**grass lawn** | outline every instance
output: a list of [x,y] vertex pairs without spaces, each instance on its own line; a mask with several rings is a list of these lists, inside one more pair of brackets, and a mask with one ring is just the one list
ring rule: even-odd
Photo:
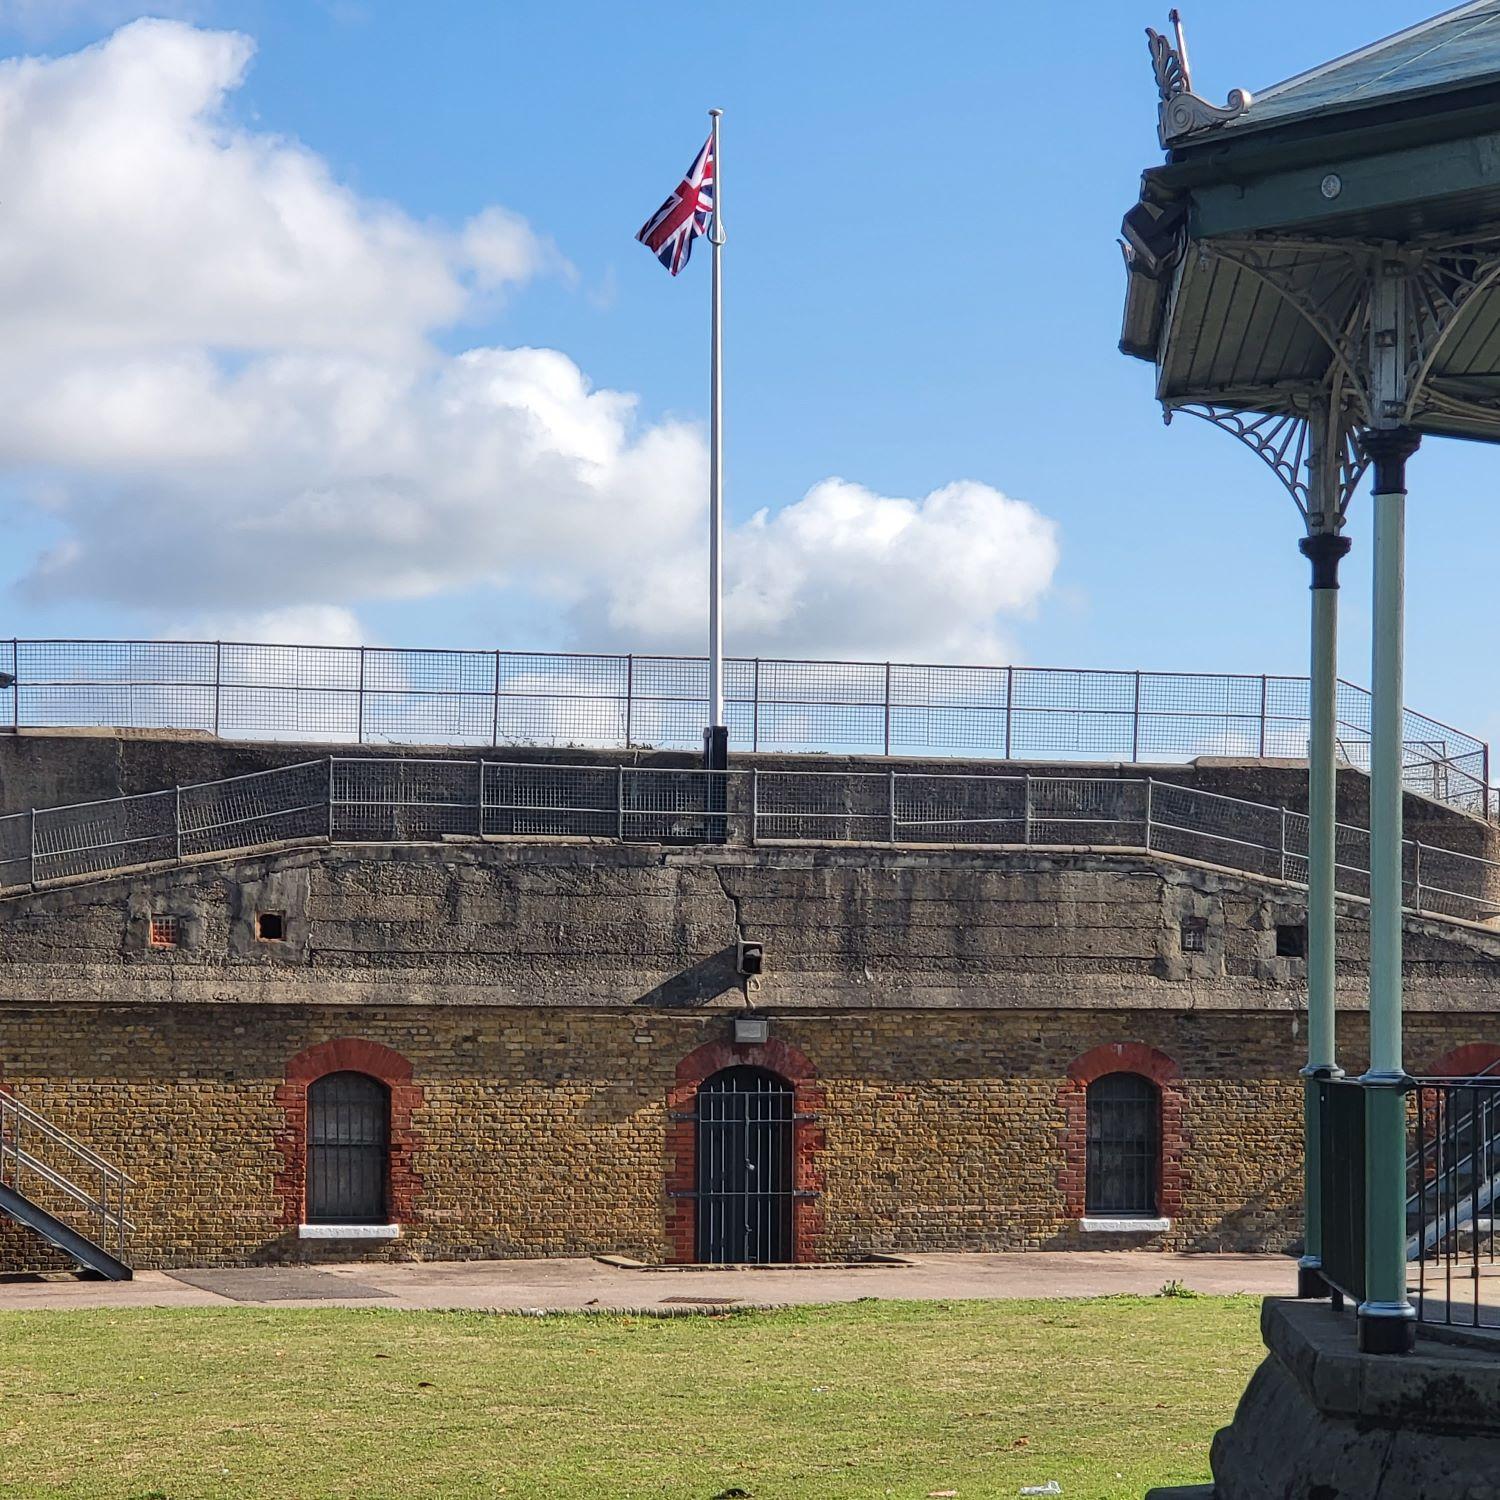
[[963,1500],[990,1500],[1056,1478],[1066,1500],[1140,1499],[1150,1484],[1206,1480],[1209,1437],[1227,1420],[1260,1353],[1257,1299],[1204,1297],[1023,1302],[867,1303],[772,1313],[662,1319],[577,1315],[544,1318],[373,1310],[132,1310],[0,1314],[0,1495],[186,1500],[190,1497],[506,1497],[510,1500],[713,1500],[826,1500],[955,1492]]

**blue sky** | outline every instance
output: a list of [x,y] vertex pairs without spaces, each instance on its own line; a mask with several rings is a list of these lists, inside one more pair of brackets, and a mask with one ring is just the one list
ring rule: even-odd
[[[1156,9],[1089,0],[1068,8],[953,4],[768,4],[685,11],[662,3],[309,3],[305,0],[208,0],[166,12],[199,28],[243,31],[257,47],[242,85],[227,94],[225,127],[299,141],[360,199],[392,203],[420,226],[455,227],[500,204],[551,245],[541,269],[428,332],[449,355],[480,344],[560,350],[598,387],[634,393],[642,425],[706,419],[706,251],[675,284],[631,237],[695,152],[710,103],[724,107],[728,504],[732,521],[790,506],[832,475],[879,496],[918,498],[965,479],[1025,502],[1056,526],[1057,564],[1050,583],[998,615],[997,642],[1030,664],[1300,672],[1305,658],[1306,576],[1292,504],[1252,455],[1188,417],[1165,430],[1151,398],[1151,370],[1115,351],[1124,281],[1115,236],[1142,167],[1159,159],[1144,25],[1166,23]],[[1493,498],[1500,454],[1433,441],[1412,465],[1408,696],[1414,706],[1490,736],[1500,733],[1486,606],[1500,531]],[[1382,1],[1311,6],[1267,0],[1186,10],[1197,89],[1209,97],[1266,84],[1423,16],[1423,7]],[[324,600],[353,609],[368,637],[393,644],[576,645],[591,614],[527,583],[534,561],[499,586],[463,578]],[[76,525],[67,505],[35,503],[62,485],[97,494],[96,514],[129,531],[138,512],[107,462],[68,475],[68,465],[21,458],[9,469],[6,570],[18,581]],[[195,599],[130,598],[127,590],[36,587],[12,587],[7,634],[146,633],[214,617]],[[63,55],[101,39],[136,13],[126,6],[0,5],[4,51]],[[1356,501],[1344,601],[1345,676],[1367,679],[1368,502]],[[871,571],[877,613],[918,583],[896,566]],[[251,619],[259,608],[254,585],[214,584],[229,619]]]

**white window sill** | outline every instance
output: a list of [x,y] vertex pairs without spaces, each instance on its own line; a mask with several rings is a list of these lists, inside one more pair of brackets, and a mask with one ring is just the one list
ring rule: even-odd
[[1078,1222],[1080,1230],[1085,1233],[1138,1234],[1151,1234],[1167,1232],[1173,1227],[1171,1218],[1123,1218],[1083,1217]]
[[298,1226],[298,1238],[303,1240],[380,1241],[396,1240],[400,1237],[400,1224],[303,1224]]

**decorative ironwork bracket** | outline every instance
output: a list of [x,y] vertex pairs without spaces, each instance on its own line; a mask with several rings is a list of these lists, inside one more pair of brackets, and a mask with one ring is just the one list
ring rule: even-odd
[[1339,532],[1345,521],[1349,505],[1369,461],[1356,441],[1357,415],[1346,407],[1339,409],[1336,421],[1336,438],[1320,453],[1314,441],[1313,415],[1290,405],[1281,410],[1268,412],[1244,411],[1211,403],[1188,403],[1164,409],[1164,420],[1169,424],[1177,410],[1194,415],[1229,433],[1262,459],[1284,486],[1301,515],[1309,535]]
[[1250,92],[1239,89],[1230,90],[1225,107],[1216,107],[1192,92],[1178,27],[1179,44],[1176,48],[1167,37],[1150,27],[1146,29],[1151,60],[1160,98],[1158,128],[1159,141],[1163,149],[1190,135],[1218,127],[1242,114],[1252,103]]

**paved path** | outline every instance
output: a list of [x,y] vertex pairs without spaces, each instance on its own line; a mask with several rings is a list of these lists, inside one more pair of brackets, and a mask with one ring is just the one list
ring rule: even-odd
[[410,1309],[547,1310],[700,1310],[717,1306],[755,1306],[846,1302],[868,1297],[922,1300],[981,1298],[1083,1297],[1125,1293],[1152,1294],[1174,1279],[1201,1293],[1291,1294],[1295,1286],[1295,1261],[1282,1255],[1200,1255],[1145,1252],[1038,1252],[1021,1254],[913,1254],[906,1264],[718,1270],[619,1267],[584,1258],[566,1259],[333,1265],[139,1273],[130,1284],[65,1279],[0,1281],[0,1312],[39,1309],[154,1307],[354,1305]]

